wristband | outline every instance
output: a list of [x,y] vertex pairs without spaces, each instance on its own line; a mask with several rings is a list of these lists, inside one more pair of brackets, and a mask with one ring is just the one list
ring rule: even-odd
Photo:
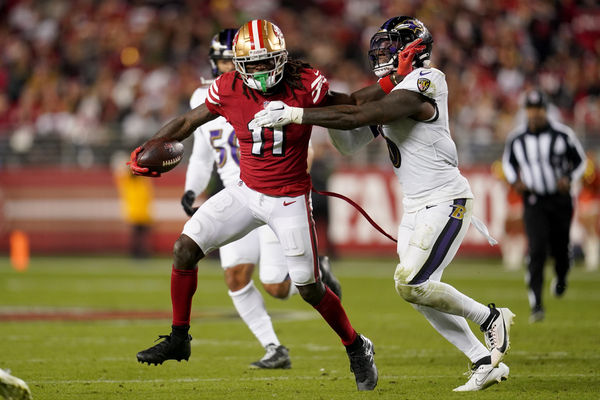
[[304,110],[303,108],[295,107],[290,107],[290,122],[293,123],[298,124],[302,124],[302,122]]
[[388,75],[380,79],[379,79],[378,83],[382,89],[386,94],[390,93],[395,87],[397,84],[393,78],[393,73],[392,73]]

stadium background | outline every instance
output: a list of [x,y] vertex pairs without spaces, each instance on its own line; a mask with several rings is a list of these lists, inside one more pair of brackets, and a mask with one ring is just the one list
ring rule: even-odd
[[[206,54],[212,35],[224,27],[235,27],[252,18],[267,18],[282,27],[291,56],[303,58],[324,72],[334,90],[349,92],[374,82],[366,57],[369,38],[389,16],[416,15],[430,28],[434,38],[433,64],[446,73],[450,92],[451,129],[458,148],[460,162],[477,196],[476,212],[488,223],[494,236],[502,238],[506,208],[504,183],[491,173],[490,164],[501,156],[504,141],[519,118],[521,92],[533,86],[543,87],[557,107],[554,113],[574,129],[593,159],[600,142],[600,8],[595,1],[444,0],[432,1],[351,0],[277,1],[90,1],[0,1],[0,251],[8,253],[10,233],[19,230],[27,234],[34,254],[63,253],[126,252],[130,231],[121,213],[114,174],[128,153],[174,116],[186,110],[191,93],[210,72]],[[316,127],[312,137],[317,157],[314,173],[317,187],[348,194],[364,207],[386,230],[392,233],[401,213],[400,192],[392,176],[384,141],[377,141],[353,157],[342,157],[332,148],[322,130]],[[152,245],[157,253],[168,253],[186,218],[178,202],[183,190],[185,165],[152,182],[154,186]],[[330,237],[339,252],[394,253],[394,245],[370,227],[358,214],[339,200],[330,200]],[[465,251],[497,252],[476,235],[468,236]],[[185,142],[189,155],[191,139]]]

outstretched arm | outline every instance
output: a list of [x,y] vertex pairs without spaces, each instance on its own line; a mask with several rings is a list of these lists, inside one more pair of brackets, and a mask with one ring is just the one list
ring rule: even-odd
[[379,100],[386,94],[380,86],[376,83],[372,85],[358,90],[350,94],[348,94],[330,91],[325,100],[321,105],[325,106],[342,105],[359,105],[371,101]]
[[432,118],[436,112],[431,100],[420,94],[408,90],[400,89],[392,92],[379,100],[359,105],[341,105],[318,108],[303,108],[290,107],[281,102],[271,102],[266,108],[255,115],[256,122],[261,126],[273,126],[286,125],[290,123],[317,125],[329,128],[342,129],[347,130],[362,126],[384,124],[407,117],[422,121]]
[[370,125],[385,124],[401,118],[412,117],[418,120],[424,120],[432,117],[435,111],[434,107],[417,93],[406,90],[396,90],[377,101],[370,102],[359,105],[345,105],[329,107],[305,109],[302,118],[302,124],[320,125],[328,128],[345,129],[352,129],[361,126]]

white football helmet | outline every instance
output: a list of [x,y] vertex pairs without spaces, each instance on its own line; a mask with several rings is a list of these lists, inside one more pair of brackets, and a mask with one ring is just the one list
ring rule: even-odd
[[[242,26],[238,31],[233,41],[234,53],[233,62],[237,71],[241,76],[245,84],[250,88],[264,92],[278,84],[283,77],[284,67],[287,61],[287,52],[283,35],[280,29],[274,24],[265,20],[252,20]],[[249,73],[247,71],[247,63],[272,60],[272,68],[266,70]]]

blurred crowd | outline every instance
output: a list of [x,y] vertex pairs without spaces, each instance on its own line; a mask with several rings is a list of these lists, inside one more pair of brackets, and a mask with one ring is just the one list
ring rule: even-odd
[[[600,8],[596,0],[371,0],[186,0],[174,1],[130,0],[0,0],[0,149],[0,165],[36,163],[75,163],[84,167],[107,163],[115,150],[132,150],[171,118],[187,109],[190,96],[202,78],[211,78],[207,55],[211,37],[221,28],[236,27],[253,18],[268,18],[282,29],[291,56],[302,58],[325,73],[335,91],[352,91],[375,81],[366,57],[370,37],[385,20],[396,15],[414,15],[426,24],[434,36],[433,64],[446,73],[450,91],[451,123],[462,164],[489,162],[499,157],[507,134],[513,129],[522,91],[536,85],[544,89],[556,105],[563,120],[574,128],[588,149],[600,147]],[[376,147],[371,161],[385,159],[378,156]]]

